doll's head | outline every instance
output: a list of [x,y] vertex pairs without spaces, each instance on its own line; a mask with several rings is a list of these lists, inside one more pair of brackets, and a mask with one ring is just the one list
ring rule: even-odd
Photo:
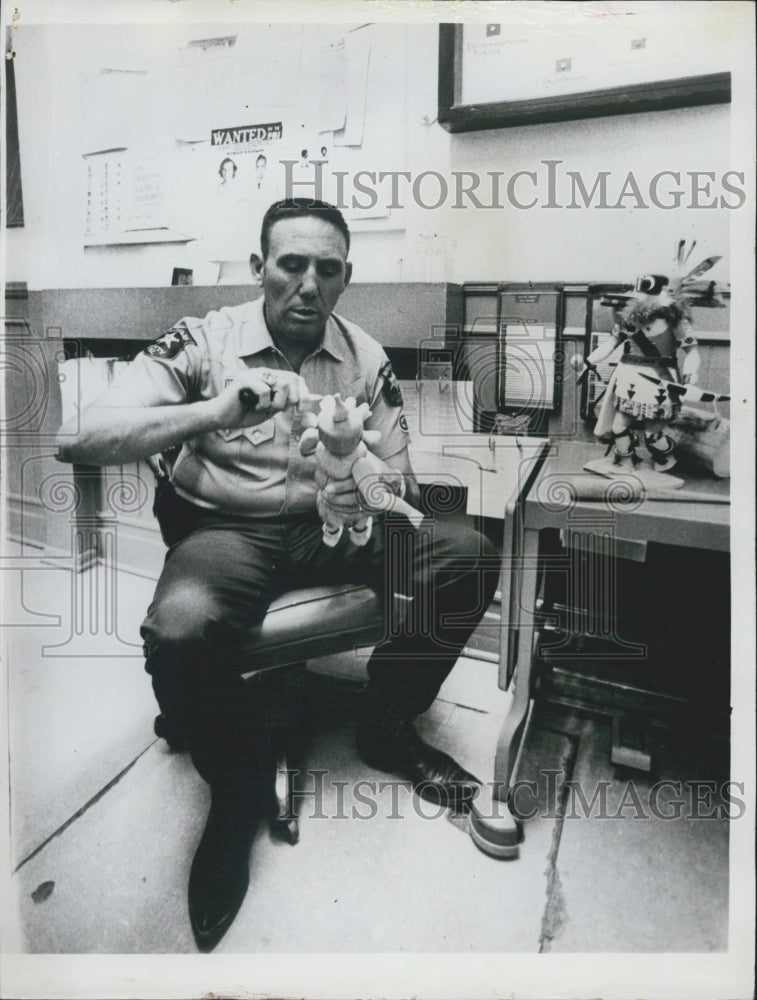
[[678,298],[672,290],[668,276],[648,274],[638,278],[627,303],[619,313],[618,318],[624,330],[630,333],[651,328],[656,333],[668,328],[674,333],[684,321],[690,321],[690,314],[686,302]]
[[655,326],[660,330],[662,324],[674,333],[684,321],[690,321],[690,315],[688,311],[683,305],[672,300],[665,302],[650,296],[639,298],[633,297],[619,315],[624,331],[633,332]]

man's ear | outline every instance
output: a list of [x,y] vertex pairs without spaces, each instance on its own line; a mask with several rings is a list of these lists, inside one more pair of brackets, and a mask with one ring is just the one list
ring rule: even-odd
[[263,270],[264,264],[262,259],[257,253],[251,253],[249,262],[254,283],[258,285],[262,285],[263,279]]
[[352,276],[352,262],[347,262],[345,266],[345,277],[344,281],[345,287],[349,284]]

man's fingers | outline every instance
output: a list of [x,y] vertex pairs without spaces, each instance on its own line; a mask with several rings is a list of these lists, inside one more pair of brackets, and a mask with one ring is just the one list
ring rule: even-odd
[[354,481],[351,477],[343,480],[334,480],[322,468],[316,468],[314,475],[315,481],[319,488],[323,491],[324,495],[327,500],[334,496],[338,496],[345,495],[354,497],[355,493],[356,485]]
[[356,492],[356,485],[352,477],[339,480],[330,479],[320,468],[315,474],[316,482],[322,492],[322,500],[330,508],[342,514],[359,513],[361,509]]
[[[248,406],[254,402],[254,411],[259,412],[268,409],[271,403],[271,394],[270,387],[260,379],[256,377],[248,378],[248,383],[240,392],[239,398],[242,403]],[[243,398],[243,394],[245,389],[249,390],[254,396],[247,395],[247,399]]]
[[331,480],[326,487],[324,491],[328,498],[339,495],[345,494],[354,495],[356,487],[355,481],[352,477],[342,480]]
[[357,513],[362,512],[362,507],[357,503],[354,491],[343,494],[323,494],[323,499],[327,507],[343,514],[348,513]]
[[257,408],[258,410],[267,409],[282,411],[299,404],[302,399],[310,394],[305,380],[300,376],[292,372],[263,369],[256,372],[256,376],[266,388],[267,392],[265,400],[262,396]]
[[274,386],[273,396],[269,408],[281,411],[286,409],[292,403],[290,399],[290,386],[286,384]]

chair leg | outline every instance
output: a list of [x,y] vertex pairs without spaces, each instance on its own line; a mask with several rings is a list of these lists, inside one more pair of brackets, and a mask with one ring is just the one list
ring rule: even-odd
[[274,836],[292,845],[299,841],[299,823],[294,807],[294,772],[291,766],[291,754],[297,754],[297,738],[303,722],[303,685],[306,665],[303,661],[250,679],[253,684],[257,682],[260,686],[260,696],[265,707],[265,726],[269,762],[272,769],[273,789],[270,830]]
[[275,767],[274,794],[274,812],[271,823],[272,831],[278,837],[293,845],[297,844],[299,837],[299,823],[294,811],[293,793],[294,789],[294,773],[290,770],[286,754],[283,749],[279,749],[276,754]]

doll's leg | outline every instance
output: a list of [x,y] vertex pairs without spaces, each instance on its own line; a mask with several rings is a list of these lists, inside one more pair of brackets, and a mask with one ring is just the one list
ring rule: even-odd
[[333,510],[323,503],[319,495],[317,502],[317,509],[322,521],[323,543],[329,547],[336,547],[343,532],[343,525],[341,519]]
[[608,453],[612,450],[613,458],[613,464],[632,468],[639,464],[641,460],[635,452],[636,439],[632,431],[634,419],[631,415],[619,411],[615,414],[611,427],[611,433],[612,439],[608,448]]
[[368,516],[359,517],[348,529],[350,541],[356,546],[362,546],[366,544],[370,537],[372,529],[372,517]]
[[664,432],[666,424],[663,420],[645,423],[644,431],[645,443],[651,457],[654,468],[658,471],[666,471],[674,467],[676,463],[674,452],[674,441]]
[[342,525],[334,525],[328,522],[324,522],[322,527],[324,544],[330,547],[336,546],[342,534],[343,530]]

